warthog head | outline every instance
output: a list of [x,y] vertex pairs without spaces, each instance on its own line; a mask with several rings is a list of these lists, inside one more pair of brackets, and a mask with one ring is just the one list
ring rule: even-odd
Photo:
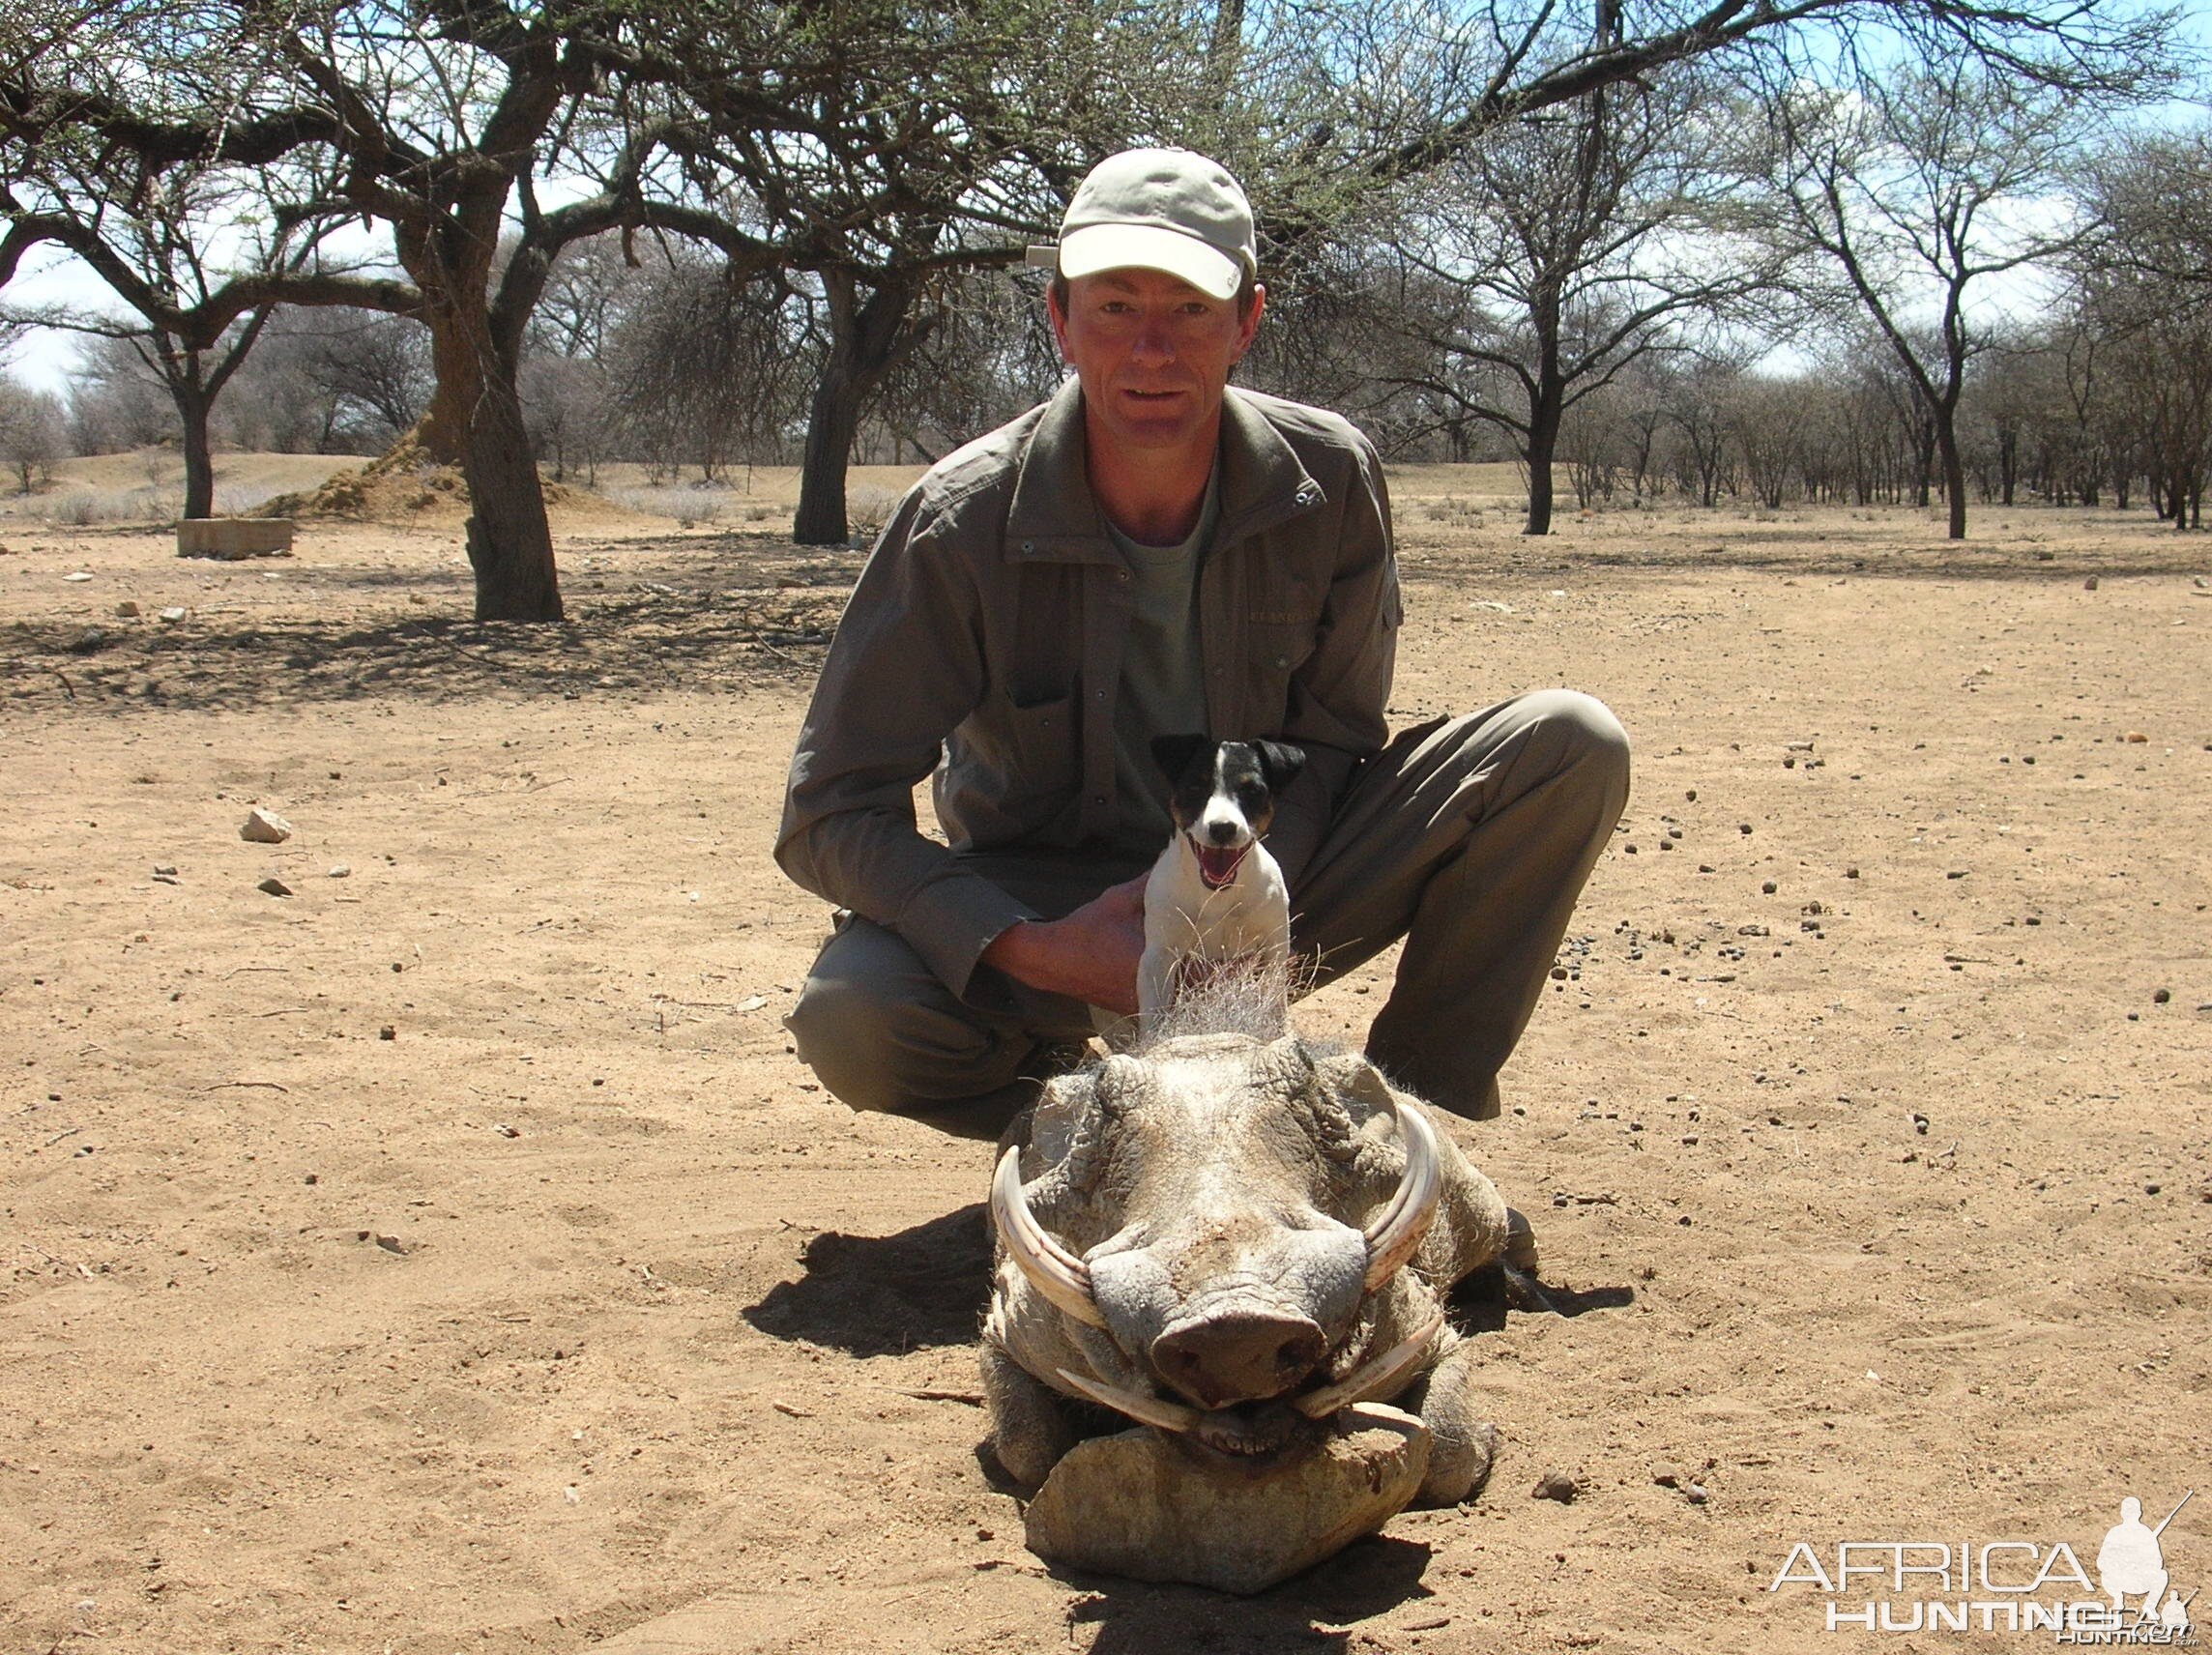
[[1036,1111],[1027,1149],[1005,1151],[991,1191],[1003,1257],[986,1337],[1045,1384],[1229,1454],[1266,1454],[1298,1437],[1301,1422],[1404,1390],[1447,1349],[1439,1292],[1503,1244],[1506,1213],[1495,1191],[1432,1126],[1421,1105],[1395,1092],[1362,1057],[1314,1050],[1293,1036],[1266,1042],[1241,1034],[1184,1035],[1054,1082]]

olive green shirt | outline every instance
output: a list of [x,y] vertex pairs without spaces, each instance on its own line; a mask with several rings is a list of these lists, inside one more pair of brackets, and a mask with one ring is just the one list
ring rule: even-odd
[[[798,884],[899,934],[955,994],[966,994],[979,954],[1011,924],[1040,915],[962,861],[961,852],[1029,846],[1149,855],[1157,844],[1124,844],[1116,769],[1117,709],[1130,632],[1134,573],[1107,533],[1088,481],[1081,387],[1072,378],[1050,401],[947,456],[906,494],[863,567],[831,644],[794,751],[775,857]],[[1293,891],[1357,764],[1382,748],[1401,606],[1382,466],[1370,443],[1340,416],[1231,387],[1223,402],[1218,523],[1195,587],[1208,731],[1220,739],[1276,738],[1303,747],[1309,763],[1279,802],[1268,841]],[[949,845],[918,831],[912,789],[933,774],[936,810]]]

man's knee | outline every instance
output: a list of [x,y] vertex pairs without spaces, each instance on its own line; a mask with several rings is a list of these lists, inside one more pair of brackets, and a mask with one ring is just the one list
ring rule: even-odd
[[785,1022],[798,1055],[831,1094],[858,1111],[913,1114],[991,1090],[1010,1081],[1028,1043],[1010,1042],[972,1014],[924,970],[886,969],[886,949],[847,931],[825,947]]
[[1536,736],[1556,753],[1562,764],[1587,769],[1595,777],[1617,786],[1625,798],[1631,757],[1630,738],[1616,716],[1597,697],[1566,688],[1534,692],[1524,699]]
[[892,1108],[897,1082],[896,1042],[890,1037],[891,1007],[852,979],[809,975],[785,1022],[798,1056],[830,1093],[854,1108],[879,1111]]

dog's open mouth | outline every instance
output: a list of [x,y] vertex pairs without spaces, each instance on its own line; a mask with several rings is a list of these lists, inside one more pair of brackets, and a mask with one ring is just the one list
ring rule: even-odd
[[1209,889],[1220,889],[1233,882],[1253,841],[1234,847],[1206,846],[1193,838],[1190,843],[1197,861],[1202,882]]

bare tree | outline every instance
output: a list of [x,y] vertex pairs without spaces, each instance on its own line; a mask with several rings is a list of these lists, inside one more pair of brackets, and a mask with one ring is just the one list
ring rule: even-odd
[[84,338],[77,347],[76,368],[69,383],[67,398],[71,449],[80,454],[122,451],[175,440],[175,410],[164,389],[128,340]]
[[617,418],[629,442],[658,466],[695,465],[710,482],[732,460],[778,459],[792,433],[805,424],[808,392],[822,349],[804,298],[774,274],[750,277],[702,254],[681,250],[639,281],[626,314],[608,340],[607,364]]
[[2123,416],[2117,448],[2145,471],[2155,507],[2178,530],[2200,526],[2202,497],[2212,461],[2212,215],[2200,198],[2212,184],[2212,129],[2138,138],[2098,159],[2092,186],[2097,219],[2106,232],[2083,247],[2075,266],[2078,305],[2100,339],[2098,359],[2106,392]]
[[1716,505],[1727,450],[1726,421],[1735,387],[1744,374],[1742,363],[1726,358],[1710,356],[1670,364],[1660,381],[1660,402],[1682,445],[1677,477],[1686,492],[1694,492],[1702,506],[1709,508]]
[[1811,386],[1801,380],[1745,375],[1736,381],[1725,405],[1722,425],[1741,465],[1746,482],[1756,500],[1768,510],[1779,510],[1791,484],[1801,479],[1807,433],[1815,418],[1818,404]]
[[1682,319],[1712,316],[1765,283],[1763,262],[1717,243],[1728,224],[1731,184],[1711,163],[1714,129],[1698,115],[1702,88],[1685,75],[1657,89],[1636,86],[1595,91],[1575,105],[1520,120],[1495,132],[1441,174],[1449,192],[1423,190],[1410,260],[1454,294],[1445,314],[1413,320],[1420,341],[1450,365],[1420,385],[1514,436],[1528,469],[1529,492],[1525,533],[1547,534],[1553,513],[1553,466],[1564,419],[1579,403],[1655,352],[1679,345]]
[[50,478],[52,467],[63,453],[65,416],[59,400],[50,393],[29,388],[10,376],[0,375],[0,462],[15,474],[19,493],[29,495],[40,480]]
[[1862,313],[1899,364],[1925,413],[1932,455],[1940,468],[1952,539],[1965,535],[1966,502],[1958,416],[1970,365],[1994,341],[1999,323],[1973,310],[1968,300],[1993,277],[2050,263],[2082,241],[2087,226],[2077,214],[2052,223],[2051,206],[2081,135],[2081,111],[2060,92],[1995,73],[1970,58],[1874,77],[1847,91],[1817,90],[1793,81],[1766,102],[1773,146],[1765,171],[1780,239],[1803,250],[1801,287],[1836,315]]

